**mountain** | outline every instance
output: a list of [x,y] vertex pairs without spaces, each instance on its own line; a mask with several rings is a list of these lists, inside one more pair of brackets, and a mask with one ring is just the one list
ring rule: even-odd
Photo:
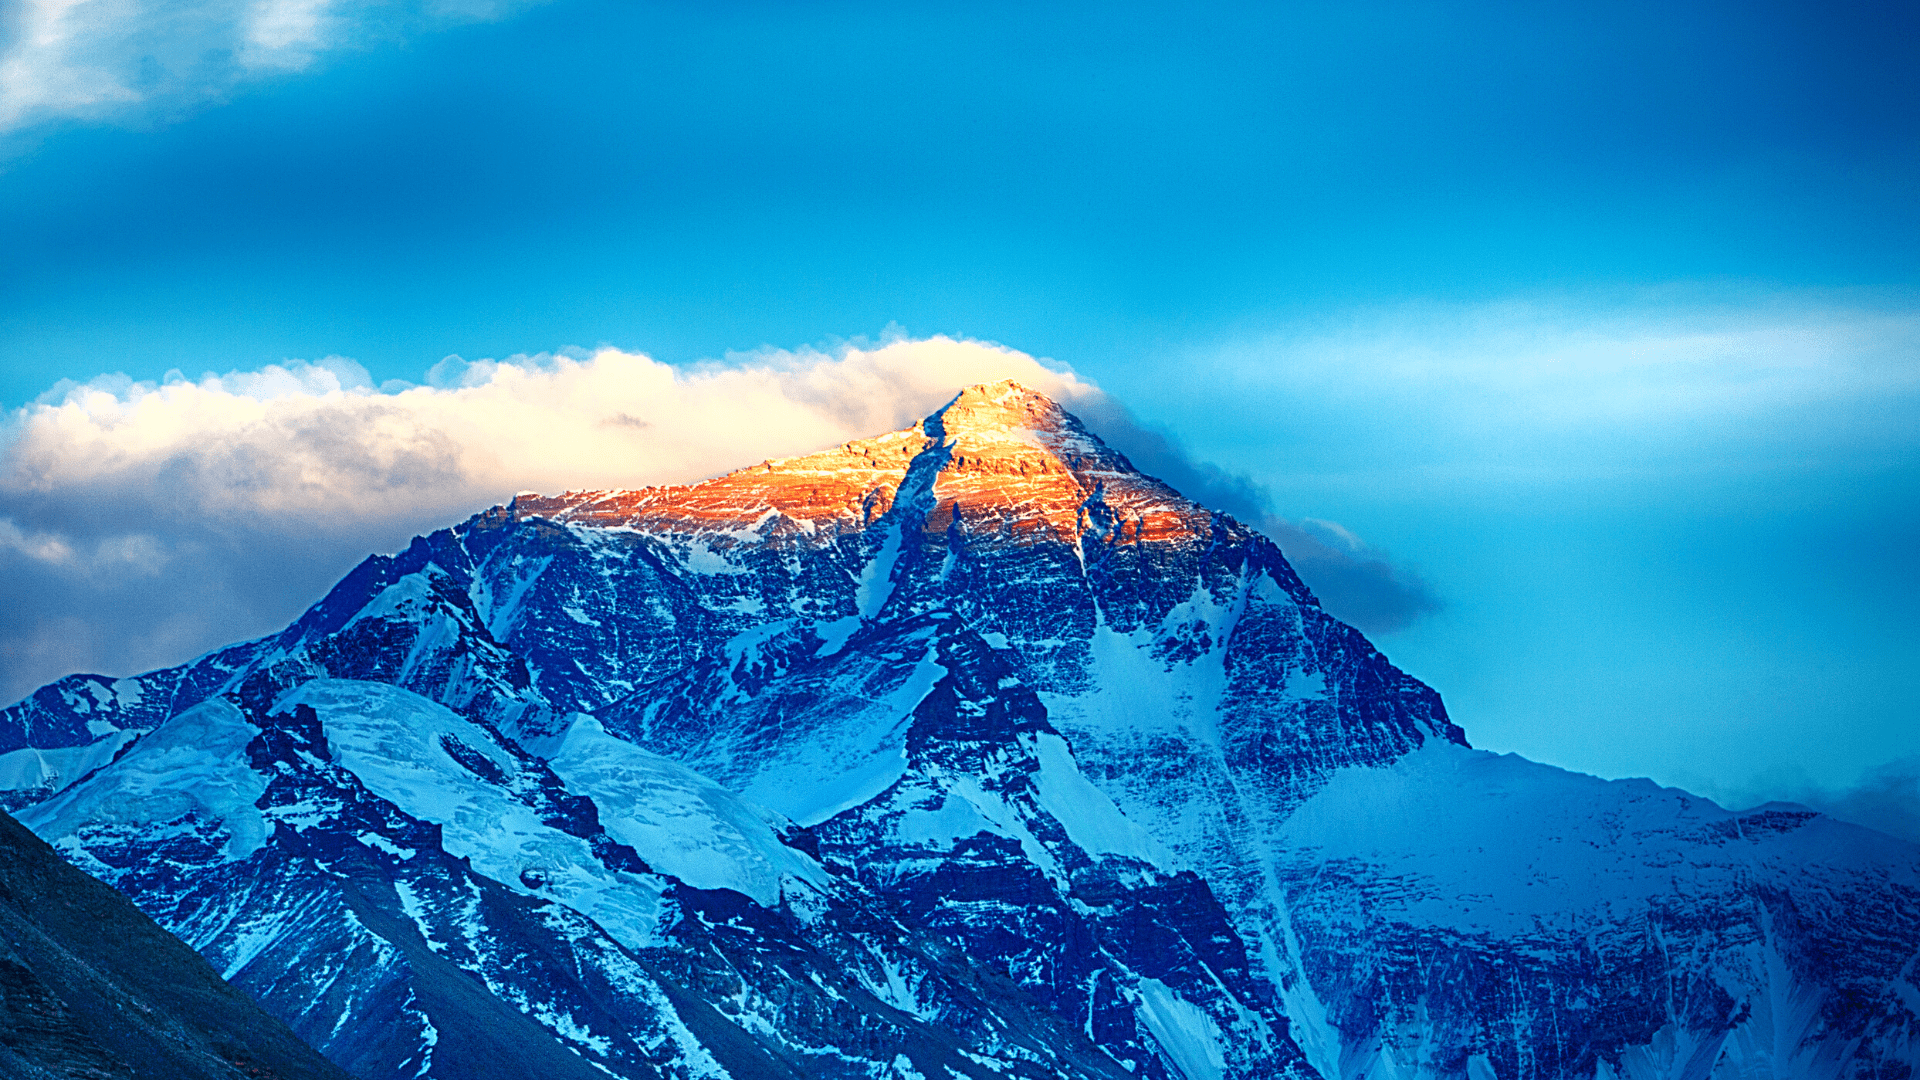
[[361,1076],[1145,1077],[1158,1078],[1909,1077],[1920,1058],[1920,848],[1786,806],[1736,813],[1647,782],[1608,782],[1471,749],[1436,695],[1323,610],[1266,537],[1140,473],[1050,400],[1011,383],[973,387],[913,428],[685,486],[524,496],[360,566],[286,631],[133,679],[72,675],[0,714],[0,773],[23,820],[77,864],[117,887],[338,1064]]
[[245,995],[223,981],[202,958],[139,911],[125,897],[62,861],[46,844],[5,813],[0,813],[0,1073],[21,1080],[68,1078],[180,1080],[349,1080],[346,1074],[323,1059]]

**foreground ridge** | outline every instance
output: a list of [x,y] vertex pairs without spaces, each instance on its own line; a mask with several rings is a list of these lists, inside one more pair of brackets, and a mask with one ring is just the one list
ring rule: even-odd
[[138,911],[126,898],[63,862],[48,846],[4,812],[0,817],[0,1073],[17,1080],[49,1080],[68,1077],[171,1077],[180,1080],[228,1080],[250,1075],[292,1080],[348,1080],[347,1075],[320,1057],[244,994],[225,983],[206,961]]
[[180,936],[329,1058],[367,1080],[407,1076],[1224,1077],[1907,1077],[1920,1062],[1920,848],[1790,807],[1737,814],[1649,782],[1608,782],[1470,749],[1436,695],[1323,610],[1268,538],[1141,473],[1052,400],[1012,382],[971,387],[911,428],[681,486],[522,497],[364,563],[284,632],[130,679],[70,675],[0,715],[0,776],[23,821]]

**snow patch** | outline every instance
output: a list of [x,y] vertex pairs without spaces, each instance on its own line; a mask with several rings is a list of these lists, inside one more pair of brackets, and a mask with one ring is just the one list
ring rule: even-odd
[[1325,698],[1327,689],[1324,671],[1305,672],[1296,668],[1288,668],[1283,694],[1289,699],[1297,701],[1316,700]]
[[143,734],[143,729],[119,729],[106,724],[108,730],[93,742],[81,746],[50,749],[28,747],[0,754],[0,790],[19,792],[40,792],[47,796],[57,793],[94,770],[110,763],[117,752]]
[[266,789],[266,780],[249,766],[244,748],[259,733],[233,705],[217,698],[181,713],[147,734],[117,761],[101,770],[88,785],[70,788],[50,800],[19,812],[18,819],[50,842],[87,830],[126,830],[152,838],[192,829],[195,824],[218,826],[226,835],[224,854],[230,861],[245,858],[265,844],[268,830],[263,815],[254,805]]
[[[1274,843],[1296,875],[1310,876],[1329,863],[1391,886],[1370,892],[1371,917],[1509,938],[1637,918],[1655,897],[1734,896],[1753,872],[1754,849],[1748,844],[1702,842],[1720,834],[1736,840],[1737,816],[1704,799],[1643,780],[1608,781],[1525,760],[1434,740],[1387,767],[1342,769],[1285,821]],[[1899,865],[1890,851],[1901,842],[1819,817],[1790,833],[1769,838],[1770,859],[1790,858],[1803,869]],[[1895,875],[1920,885],[1911,870]]]
[[113,683],[111,687],[117,704],[123,709],[139,706],[143,701],[143,686],[137,678],[123,678]]
[[1142,979],[1138,985],[1139,1007],[1137,1014],[1149,1029],[1167,1059],[1186,1080],[1221,1080],[1225,1064],[1218,1025],[1201,1008],[1182,998],[1165,984],[1153,979]]
[[693,770],[609,734],[598,720],[583,714],[575,717],[550,765],[572,791],[592,798],[601,811],[603,824],[616,839],[632,847],[651,867],[701,889],[729,889],[745,894],[765,907],[778,904],[784,879],[799,879],[823,888],[830,884],[829,875],[808,857],[782,843],[762,812]]
[[495,596],[491,582],[491,575],[478,576],[475,580],[474,599],[477,612],[486,623],[489,633],[498,641],[506,641],[510,637],[526,595],[552,562],[551,555],[533,559],[516,559],[512,565],[512,574],[505,596]]
[[[907,769],[905,736],[913,711],[947,670],[935,660],[935,649],[928,643],[922,656],[891,693],[861,709],[835,716],[833,726],[814,731],[809,738],[784,745],[780,758],[755,764],[759,767],[739,791],[744,798],[769,808],[804,826],[816,824],[879,795],[901,778]],[[859,701],[859,694],[848,694],[848,700]]]
[[862,625],[861,617],[856,614],[824,623],[817,624],[813,630],[823,639],[823,644],[815,653],[815,658],[822,658],[836,654],[844,648],[846,642]]
[[1088,781],[1077,765],[1065,740],[1056,734],[1042,733],[1037,738],[1036,757],[1041,766],[1034,778],[1037,804],[1059,822],[1073,843],[1091,855],[1112,854],[1134,858],[1170,873],[1177,869],[1173,854],[1136,824],[1124,816],[1111,799]]
[[417,608],[432,601],[432,590],[426,571],[407,575],[385,588],[356,614],[345,626],[350,627],[365,620],[387,618],[412,618]]
[[598,627],[602,625],[601,621],[590,616],[578,604],[568,604],[561,607],[562,612],[575,622],[587,626]]
[[[658,880],[609,869],[595,857],[588,842],[545,823],[534,810],[455,759],[442,740],[456,740],[510,777],[519,772],[519,763],[491,732],[419,695],[390,685],[343,680],[314,680],[282,698],[280,709],[305,704],[315,708],[340,765],[356,775],[371,793],[392,802],[407,814],[442,826],[442,845],[449,854],[469,859],[475,870],[520,892],[557,899],[598,922],[613,938],[634,949],[655,943],[662,912]],[[523,871],[539,869],[542,881],[537,889],[522,883]]]
[[686,547],[676,552],[683,566],[691,572],[704,575],[742,575],[751,573],[750,569],[733,563],[711,548],[705,539],[697,538],[690,541]]
[[886,538],[874,559],[865,569],[856,587],[856,609],[863,620],[872,620],[884,606],[894,590],[893,571],[902,547],[903,527],[897,520],[890,528]]

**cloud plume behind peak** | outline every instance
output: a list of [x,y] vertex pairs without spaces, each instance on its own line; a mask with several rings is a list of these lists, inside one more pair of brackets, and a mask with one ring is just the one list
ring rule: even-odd
[[345,516],[366,520],[457,513],[515,490],[620,487],[695,480],[766,457],[797,453],[909,423],[938,405],[957,384],[1013,376],[1068,401],[1093,392],[1085,383],[1010,350],[937,338],[870,350],[753,354],[735,363],[682,370],[621,350],[470,362],[450,357],[429,372],[429,385],[374,388],[359,365],[338,358],[145,385],[114,377],[59,388],[12,417],[0,489],[48,515],[66,514],[75,494],[96,492],[95,505],[113,505],[137,491],[166,490],[172,513],[234,521],[256,516],[323,528]]
[[1120,401],[1106,394],[1089,394],[1074,406],[1085,422],[1138,467],[1206,506],[1232,514],[1273,539],[1328,612],[1374,636],[1398,631],[1444,608],[1441,599],[1419,575],[1335,522],[1313,519],[1292,520],[1277,514],[1270,491],[1254,479],[1196,458],[1170,434],[1141,423]]
[[339,358],[146,384],[115,376],[61,385],[8,417],[0,431],[0,579],[13,602],[0,611],[0,697],[11,701],[52,678],[80,669],[120,675],[180,661],[227,642],[278,629],[368,552],[395,550],[415,534],[446,525],[522,490],[634,486],[695,480],[747,464],[899,427],[934,409],[961,384],[1013,376],[1070,402],[1094,389],[1023,354],[989,345],[934,339],[867,349],[767,351],[682,370],[621,350],[469,362],[452,357],[435,366],[425,385],[374,387],[361,365]]

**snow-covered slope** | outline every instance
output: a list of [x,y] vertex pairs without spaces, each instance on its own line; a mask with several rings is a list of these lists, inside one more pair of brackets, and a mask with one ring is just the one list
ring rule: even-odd
[[[569,791],[557,770],[478,722],[401,688],[365,681],[311,680],[262,709],[242,698],[210,700],[166,722],[98,775],[25,812],[28,822],[83,868],[124,890],[337,1062],[363,1076],[524,1076],[557,1069],[563,1075],[710,1075],[867,1076],[898,1058],[927,1074],[1109,1076],[1097,1052],[1034,1002],[980,982],[960,957],[923,943],[779,833],[786,824],[683,768],[607,737],[590,717],[577,717],[553,762],[594,798]],[[601,804],[618,813],[611,831],[600,823]]]
[[622,1075],[1305,1077],[1907,1076],[1920,1061],[1920,851],[1782,807],[1736,816],[1681,793],[1603,781],[1471,751],[1436,696],[1319,607],[1271,541],[1138,472],[1051,401],[1011,383],[970,388],[922,425],[685,487],[526,496],[362,565],[286,632],[132,680],[71,676],[0,715],[0,774],[32,825],[81,865],[121,887],[329,1055],[366,1077],[522,1075],[594,1068]]

